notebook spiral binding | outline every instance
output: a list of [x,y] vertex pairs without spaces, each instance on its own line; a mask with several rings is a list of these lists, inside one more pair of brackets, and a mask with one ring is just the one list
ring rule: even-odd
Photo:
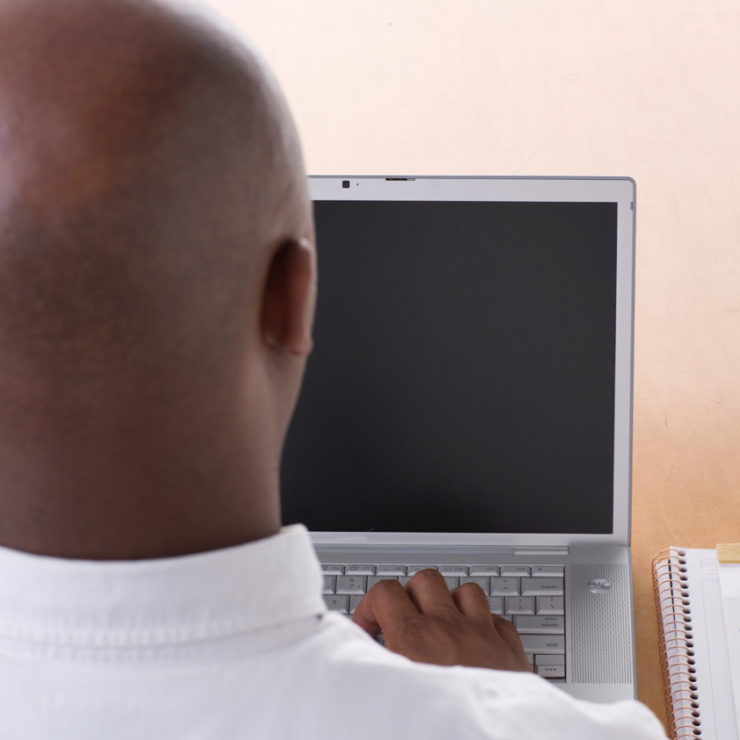
[[693,739],[702,737],[702,725],[694,656],[693,630],[690,605],[690,597],[685,556],[685,551],[677,548],[667,548],[656,554],[652,562],[653,585],[658,617],[659,643],[660,656],[664,679],[664,689],[670,736],[678,740]]

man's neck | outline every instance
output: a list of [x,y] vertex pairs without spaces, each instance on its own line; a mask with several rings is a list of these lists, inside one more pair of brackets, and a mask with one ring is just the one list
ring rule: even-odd
[[246,478],[223,473],[216,477],[191,471],[192,478],[158,476],[156,480],[146,481],[122,474],[114,484],[110,479],[96,483],[83,476],[76,477],[65,467],[54,482],[55,470],[46,469],[49,488],[44,491],[34,486],[29,489],[24,486],[25,476],[14,480],[0,474],[0,545],[28,552],[58,557],[104,560],[116,560],[169,557],[238,545],[275,534],[280,528],[277,492],[258,498],[264,504],[259,508],[252,499],[255,489]]
[[49,415],[44,418],[4,419],[0,428],[0,545],[28,552],[60,557],[92,559],[133,559],[175,556],[241,544],[275,534],[280,526],[277,465],[260,436],[237,419],[219,413],[204,402],[197,415],[192,411],[145,409],[99,409],[99,413]]

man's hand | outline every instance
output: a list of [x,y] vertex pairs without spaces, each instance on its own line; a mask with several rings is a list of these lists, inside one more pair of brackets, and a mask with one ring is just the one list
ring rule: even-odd
[[359,604],[352,620],[374,637],[383,632],[386,647],[415,661],[444,665],[457,665],[526,671],[531,670],[518,635],[512,624],[503,618],[491,614],[486,595],[477,584],[467,583],[450,592],[443,578],[437,571],[423,570],[414,575],[404,587],[397,581],[382,581],[376,584]]

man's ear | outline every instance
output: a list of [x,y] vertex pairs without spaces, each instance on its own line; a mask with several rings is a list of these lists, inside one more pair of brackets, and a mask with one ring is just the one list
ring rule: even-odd
[[274,254],[268,271],[267,281],[263,295],[261,327],[263,340],[271,347],[299,357],[308,355],[312,348],[312,329],[315,299],[316,266],[314,248],[306,239],[286,241]]

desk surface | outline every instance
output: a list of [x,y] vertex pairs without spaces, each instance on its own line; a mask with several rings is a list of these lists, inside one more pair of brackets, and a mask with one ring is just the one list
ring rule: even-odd
[[591,0],[496,3],[483,0],[371,0],[273,3],[269,0],[205,0],[225,14],[254,41],[272,65],[285,90],[303,139],[308,172],[341,174],[630,175],[637,180],[637,218],[633,534],[639,697],[664,718],[655,611],[650,582],[650,557],[667,544],[711,548],[719,541],[740,540],[740,84],[740,8],[736,0],[667,0],[596,3]]
[[[638,696],[665,722],[662,676],[657,653],[657,623],[649,565],[654,553],[668,545],[712,548],[719,542],[740,541],[740,421],[737,402],[740,379],[740,347],[737,312],[728,312],[711,325],[711,333],[716,344],[715,354],[721,354],[726,364],[718,377],[693,384],[686,380],[686,407],[677,404],[671,409],[663,408],[656,387],[638,393],[636,398],[635,447],[633,492],[633,550]],[[723,345],[733,333],[736,339],[732,344]],[[721,398],[733,389],[735,398]]]

